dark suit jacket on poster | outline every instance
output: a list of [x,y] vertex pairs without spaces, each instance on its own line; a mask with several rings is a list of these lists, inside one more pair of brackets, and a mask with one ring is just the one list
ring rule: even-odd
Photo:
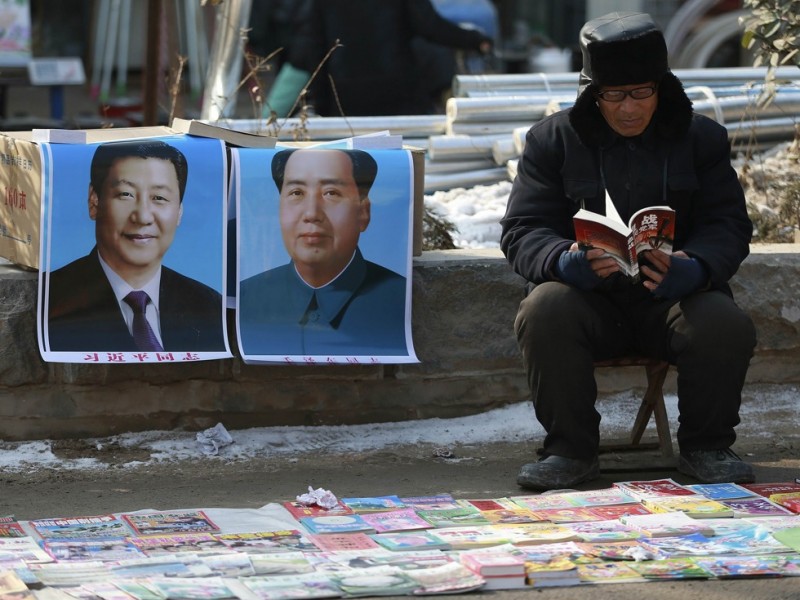
[[405,337],[405,312],[406,278],[382,266],[365,260],[358,249],[355,256],[345,271],[331,283],[317,290],[309,286],[297,274],[294,264],[290,263],[261,273],[241,282],[239,303],[239,332],[243,353],[252,355],[400,356],[409,354]]
[[[90,254],[52,272],[49,278],[49,307],[48,316],[50,351],[138,351],[125,323],[114,293],[100,264],[96,248]],[[159,308],[161,336],[165,351],[225,351],[222,327],[222,302],[220,294],[201,283],[162,266],[160,285],[160,304]]]

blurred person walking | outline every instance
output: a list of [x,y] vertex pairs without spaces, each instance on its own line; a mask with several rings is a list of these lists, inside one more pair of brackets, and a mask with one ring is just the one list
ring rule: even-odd
[[309,100],[316,113],[322,116],[363,116],[429,114],[435,112],[436,106],[419,75],[421,71],[411,41],[418,37],[443,46],[486,53],[492,50],[493,40],[482,32],[458,26],[442,17],[428,0],[311,0],[309,17],[299,28],[298,34],[289,51],[288,62],[295,68],[311,73],[315,71],[333,46],[339,44],[310,85]]

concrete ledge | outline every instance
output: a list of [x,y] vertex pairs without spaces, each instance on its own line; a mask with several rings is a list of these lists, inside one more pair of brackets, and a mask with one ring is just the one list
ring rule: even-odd
[[[413,261],[413,334],[420,365],[252,366],[235,359],[176,365],[80,365],[43,363],[36,340],[37,274],[14,267],[0,267],[0,422],[0,440],[19,440],[72,437],[99,437],[135,430],[203,429],[222,421],[229,430],[261,426],[365,423],[475,414],[502,405],[527,400],[528,393],[512,328],[523,285],[498,250],[427,251]],[[800,245],[756,245],[732,283],[737,302],[752,315],[758,330],[759,344],[748,375],[748,383],[800,383]],[[598,371],[598,385],[602,394],[644,386],[642,369],[621,368]],[[666,388],[675,389],[672,371]],[[231,340],[235,331],[231,314]]]

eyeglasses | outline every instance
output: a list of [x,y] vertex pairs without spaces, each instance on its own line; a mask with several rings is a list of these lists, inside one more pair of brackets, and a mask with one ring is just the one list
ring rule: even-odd
[[642,100],[651,97],[655,94],[657,89],[656,86],[645,86],[628,90],[609,90],[595,93],[596,97],[606,102],[617,103],[622,102],[628,95],[635,100]]

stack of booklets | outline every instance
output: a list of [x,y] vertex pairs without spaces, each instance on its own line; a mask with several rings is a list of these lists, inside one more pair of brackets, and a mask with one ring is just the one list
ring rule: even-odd
[[257,510],[243,508],[235,519],[222,509],[147,510],[125,513],[19,520],[10,515],[0,516],[0,596],[23,600],[62,600],[96,598],[119,600],[168,600],[173,598],[238,599],[242,600],[450,594],[481,590],[535,588],[669,580],[800,576],[800,483],[682,485],[671,479],[618,482],[608,489],[492,498],[455,498],[445,493],[428,496],[401,497],[393,494],[338,499],[330,509],[296,500],[277,501]]

